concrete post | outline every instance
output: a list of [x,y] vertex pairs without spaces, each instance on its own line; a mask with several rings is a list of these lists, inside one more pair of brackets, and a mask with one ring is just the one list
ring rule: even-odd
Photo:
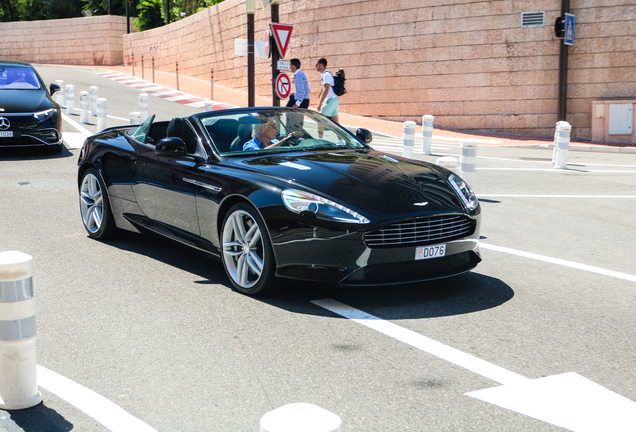
[[403,140],[403,156],[409,158],[413,158],[413,152],[415,137],[415,121],[404,121]]
[[88,121],[89,95],[89,91],[81,91],[80,94],[80,110],[81,122],[86,124],[90,123]]
[[434,119],[434,115],[424,115],[422,122],[422,133],[423,137],[422,144],[422,153],[428,155],[432,154],[432,149],[431,151],[432,143],[433,125]]
[[443,157],[437,158],[436,163],[438,165],[448,169],[453,172],[457,173],[458,164],[458,160],[456,158],[449,156],[445,156]]
[[141,122],[143,122],[147,119],[148,115],[148,94],[142,92],[139,96],[139,110],[141,117]]
[[67,113],[71,115],[74,115],[74,86],[70,84],[69,84],[67,85],[66,86],[66,97],[67,109]]
[[556,149],[555,164],[555,168],[563,169],[567,169],[567,158],[570,140],[571,130],[572,128],[570,124],[563,121],[559,129],[559,136],[557,137],[555,149]]
[[461,148],[459,166],[460,164],[460,175],[469,186],[474,189],[475,185],[476,158],[477,146],[477,140],[461,140]]
[[59,85],[60,89],[55,95],[56,101],[60,106],[60,107],[64,107],[64,94],[65,90],[64,85],[64,81],[62,80],[56,80],[56,84]]
[[96,116],[97,116],[97,107],[98,91],[98,87],[96,86],[92,86],[89,88],[90,96],[90,105],[91,115]]
[[97,131],[100,132],[106,128],[106,111],[107,99],[103,98],[97,98]]
[[260,421],[260,432],[289,432],[294,431],[329,432],[340,432],[342,423],[340,417],[322,408],[312,404],[306,403],[293,403],[281,407],[269,412],[262,417]]
[[131,125],[140,125],[141,123],[141,116],[140,112],[131,112],[129,115]]
[[42,396],[38,389],[36,367],[36,349],[35,344],[36,334],[35,315],[36,311],[32,280],[33,276],[32,256],[16,251],[0,252],[0,405],[0,409],[9,410],[15,410],[33,407],[42,401]]

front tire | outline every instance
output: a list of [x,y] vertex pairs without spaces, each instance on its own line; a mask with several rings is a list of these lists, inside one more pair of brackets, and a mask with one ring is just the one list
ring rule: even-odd
[[244,294],[251,295],[262,294],[272,289],[274,274],[274,259],[270,241],[263,221],[254,208],[244,203],[233,205],[227,214],[223,222],[221,240],[223,265],[232,285],[233,289]]
[[105,239],[113,234],[115,227],[114,219],[111,210],[107,191],[99,173],[93,168],[89,168],[84,174],[80,183],[80,209],[83,223],[86,230],[91,238],[100,239]]

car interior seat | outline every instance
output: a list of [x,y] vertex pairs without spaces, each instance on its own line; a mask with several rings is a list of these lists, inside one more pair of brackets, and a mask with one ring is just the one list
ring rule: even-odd
[[182,139],[186,145],[188,155],[189,154],[197,154],[197,146],[198,140],[195,133],[185,119],[176,117],[172,119],[168,125],[166,133],[166,137],[177,137]]
[[230,151],[234,152],[243,150],[243,147],[246,142],[249,141],[252,135],[253,127],[253,123],[241,123],[239,119],[239,124],[236,138],[235,138],[230,147]]
[[226,152],[230,150],[231,143],[237,135],[238,121],[234,119],[221,118],[217,120],[212,124],[206,127],[213,141],[219,152]]

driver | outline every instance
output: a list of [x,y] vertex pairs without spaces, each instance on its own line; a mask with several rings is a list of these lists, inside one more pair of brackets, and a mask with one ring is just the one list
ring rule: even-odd
[[284,139],[280,141],[276,139],[278,128],[277,124],[274,118],[269,118],[266,123],[262,123],[257,126],[256,134],[251,140],[246,142],[243,146],[243,151],[251,151],[264,149],[282,145],[290,138],[294,136],[294,132],[287,135]]

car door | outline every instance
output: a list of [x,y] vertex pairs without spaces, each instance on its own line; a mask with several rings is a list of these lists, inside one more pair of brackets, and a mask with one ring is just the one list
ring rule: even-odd
[[196,205],[196,187],[191,180],[198,178],[198,168],[203,162],[203,158],[194,155],[196,147],[201,145],[192,130],[185,138],[192,142],[188,144],[189,150],[187,155],[157,155],[154,145],[150,144],[140,146],[133,162],[133,191],[138,204],[145,216],[154,221],[172,228],[176,228],[196,236],[200,236]]

